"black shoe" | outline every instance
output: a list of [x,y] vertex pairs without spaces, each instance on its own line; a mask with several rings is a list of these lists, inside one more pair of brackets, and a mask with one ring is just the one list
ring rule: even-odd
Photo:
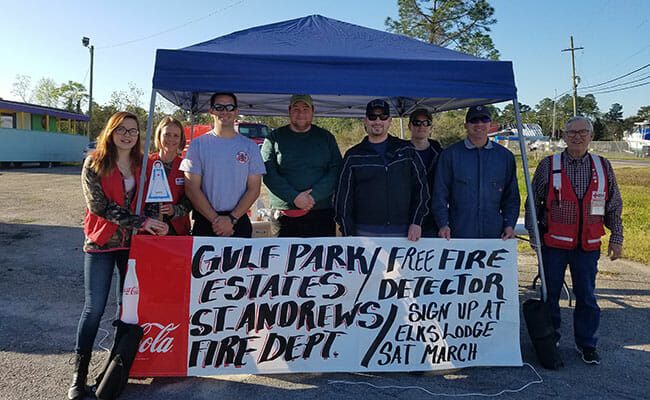
[[91,354],[77,353],[74,360],[75,368],[72,381],[67,394],[68,399],[75,400],[83,399],[87,393],[86,386],[86,382]]
[[586,364],[590,364],[599,365],[601,360],[601,359],[598,353],[595,348],[584,346],[586,347],[577,346],[576,344],[576,349],[578,353],[582,355],[582,359]]

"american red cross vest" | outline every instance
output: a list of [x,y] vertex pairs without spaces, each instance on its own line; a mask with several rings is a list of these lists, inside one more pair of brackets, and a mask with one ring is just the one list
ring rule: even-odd
[[[118,225],[92,213],[87,208],[86,211],[84,225],[84,231],[85,235],[100,246],[104,245],[118,229]],[[109,199],[115,202],[121,206],[125,206],[124,197],[124,188],[121,175],[118,168],[114,168],[113,172],[108,177],[101,177],[101,185],[105,195]],[[134,173],[136,181],[136,186],[134,190],[137,192],[139,185],[140,172],[141,168],[139,166]],[[130,208],[132,212],[135,212],[135,201],[133,201]]]
[[[182,160],[178,155],[174,159],[170,173],[167,178],[173,200],[173,204],[177,204],[179,200],[184,194],[184,172],[179,170],[180,164]],[[184,215],[186,216],[171,219],[171,222],[177,234],[183,236],[189,235],[190,229],[190,220],[189,215]],[[159,159],[159,153],[153,153],[148,156],[149,161],[147,165],[147,171],[146,176],[148,180],[151,175],[151,173],[153,166],[153,162]],[[147,192],[147,188],[145,188],[145,193]]]
[[544,245],[551,247],[570,250],[577,248],[578,244],[584,251],[591,251],[600,249],[601,243],[600,239],[605,233],[603,225],[603,215],[591,215],[591,201],[597,193],[604,193],[605,201],[607,196],[607,178],[604,172],[603,164],[599,156],[589,153],[591,161],[592,177],[588,188],[582,200],[578,200],[571,183],[563,168],[561,157],[562,152],[551,156],[551,177],[546,202],[548,231],[544,235]]

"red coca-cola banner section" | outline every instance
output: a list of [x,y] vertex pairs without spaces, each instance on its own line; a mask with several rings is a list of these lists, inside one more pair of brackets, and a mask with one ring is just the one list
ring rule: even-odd
[[252,373],[388,371],[428,370],[475,366],[521,366],[516,241],[495,239],[462,240],[422,239],[415,243],[399,238],[271,238],[249,239],[190,237],[157,237],[142,235],[133,239],[123,299],[123,318],[144,328],[145,332],[130,376],[189,376]]
[[[145,235],[135,235],[133,239],[130,254],[129,268],[135,265],[138,286],[137,311],[138,324],[144,328],[144,335],[140,345],[138,354],[131,370],[131,376],[187,376],[187,357],[189,322],[188,308],[191,280],[190,270],[192,254],[192,237],[166,237],[162,238]],[[130,289],[123,295],[124,303],[123,308],[125,312],[132,307],[133,290],[125,279],[125,289]]]

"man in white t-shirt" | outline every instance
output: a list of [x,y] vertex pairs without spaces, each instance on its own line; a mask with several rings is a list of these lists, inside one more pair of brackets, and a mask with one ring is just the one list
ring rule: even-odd
[[192,236],[251,237],[252,228],[247,212],[260,193],[261,179],[266,171],[257,144],[250,139],[237,133],[233,126],[238,114],[237,98],[233,93],[215,93],[211,98],[209,112],[214,122],[214,129],[192,141],[180,168],[185,174],[185,191],[194,206]]

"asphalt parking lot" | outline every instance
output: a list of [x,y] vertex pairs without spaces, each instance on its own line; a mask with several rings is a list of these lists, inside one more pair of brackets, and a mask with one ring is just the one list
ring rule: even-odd
[[[469,368],[447,373],[434,372],[417,375],[401,373],[366,373],[247,375],[210,377],[132,379],[120,399],[202,399],[225,398],[347,399],[363,397],[377,399],[414,399],[449,396],[471,398],[500,393],[499,398],[521,398],[630,399],[650,398],[650,336],[648,329],[650,318],[650,266],[623,260],[601,259],[597,290],[602,315],[599,348],[603,361],[599,366],[585,365],[572,348],[571,311],[565,298],[562,302],[564,326],[560,349],[566,366],[558,371],[543,370],[537,362],[523,323],[521,330],[522,357],[529,365],[519,368]],[[71,360],[77,324],[83,301],[82,252],[84,203],[80,187],[80,165],[51,168],[0,169],[0,399],[64,399],[72,370]],[[110,303],[105,313],[91,366],[91,376],[97,373],[112,339],[111,319],[116,304]],[[530,284],[536,274],[536,262],[532,252],[519,255],[519,289],[521,302],[536,295]]]

